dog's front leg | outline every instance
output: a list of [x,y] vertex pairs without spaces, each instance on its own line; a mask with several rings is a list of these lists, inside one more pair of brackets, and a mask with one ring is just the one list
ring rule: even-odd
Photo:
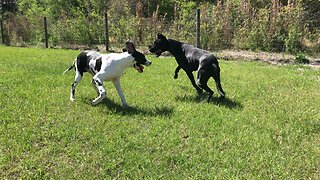
[[181,68],[178,64],[178,66],[175,71],[174,79],[177,79],[178,78],[178,74],[181,69]]
[[92,101],[92,105],[96,105],[102,101],[106,96],[106,91],[104,87],[103,88],[103,84],[102,82],[98,77],[94,77],[93,80],[94,85],[95,83],[96,89],[97,89],[99,93],[98,97],[94,100]]
[[97,95],[98,97],[100,93],[99,92],[98,88],[96,86],[94,79],[92,79],[91,83],[93,88],[94,88],[97,93]]
[[128,105],[127,103],[120,84],[120,79],[118,78],[114,80],[113,81],[114,85],[117,90],[118,93],[120,97],[122,102],[122,106],[125,107],[129,106]]
[[202,92],[202,89],[197,86],[195,80],[194,79],[194,75],[193,77],[192,71],[187,71],[185,70],[193,86],[197,91],[199,94],[202,94],[203,90]]

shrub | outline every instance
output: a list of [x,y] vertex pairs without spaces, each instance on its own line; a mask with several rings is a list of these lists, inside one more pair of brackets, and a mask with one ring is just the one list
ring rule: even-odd
[[300,52],[301,53],[298,53],[295,57],[295,63],[304,64],[308,64],[309,62],[310,61],[306,58],[305,54]]

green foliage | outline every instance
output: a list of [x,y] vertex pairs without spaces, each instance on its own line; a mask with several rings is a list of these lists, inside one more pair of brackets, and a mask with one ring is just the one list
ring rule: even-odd
[[203,44],[203,48],[206,49],[221,49],[230,48],[232,39],[234,37],[233,32],[232,16],[233,7],[229,4],[226,5],[227,9],[221,6],[215,6],[211,5],[208,3],[204,3],[201,7],[201,20],[202,18],[201,27],[201,44]]
[[298,28],[294,26],[290,28],[288,32],[288,35],[285,40],[286,51],[290,53],[297,53],[300,49],[301,51],[301,46],[302,32],[298,30]]
[[309,63],[309,61],[306,57],[305,54],[300,52],[301,53],[297,53],[297,55],[295,57],[295,63],[300,63],[305,64]]
[[171,0],[163,0],[159,1],[151,0],[145,0],[144,3],[146,11],[145,10],[144,15],[147,17],[151,17],[154,12],[158,10],[160,12],[158,12],[159,14],[157,15],[164,17],[164,16],[168,18],[169,20],[173,20],[174,18],[174,8],[175,4],[180,2],[181,1]]
[[195,39],[195,35],[196,29],[195,22],[194,20],[196,16],[196,10],[195,12],[196,7],[196,3],[194,2],[182,2],[179,4],[180,12],[179,10],[178,25],[178,30],[176,35],[174,36],[179,37],[179,38],[181,41],[185,41],[194,44],[196,43]]
[[320,1],[318,0],[306,0],[302,1],[302,4],[304,11],[305,14],[304,19],[306,22],[307,27],[312,31],[314,31],[319,30],[320,26]]
[[108,7],[108,12],[110,24],[109,23],[110,32],[109,32],[112,38],[110,40],[111,43],[116,43],[123,44],[127,39],[131,39],[133,40],[136,38],[132,37],[135,35],[133,35],[136,29],[132,27],[135,23],[136,24],[135,16],[129,12],[131,9],[128,3],[120,1],[118,1],[113,3]]
[[298,1],[290,4],[287,0],[257,1],[249,0],[241,1],[237,0],[219,1],[199,1],[199,7],[195,1],[164,0],[160,2],[152,0],[136,1],[131,0],[119,1],[107,1],[84,0],[73,1],[55,0],[18,0],[18,11],[4,13],[5,36],[6,44],[18,45],[22,44],[39,45],[43,44],[44,35],[43,24],[43,17],[47,17],[49,25],[49,45],[54,46],[83,45],[105,44],[104,16],[107,7],[109,20],[109,39],[111,46],[120,46],[127,39],[131,39],[141,45],[147,46],[152,42],[156,34],[160,32],[170,37],[192,44],[196,44],[196,9],[201,8],[201,48],[212,50],[236,48],[263,51],[283,51],[294,54],[300,51],[308,53],[319,53],[319,22],[318,17],[320,5],[318,0]]
[[268,25],[268,11],[265,9],[260,9],[258,13],[257,14],[257,19],[252,22],[251,27],[251,32],[250,32],[247,40],[246,41],[248,44],[248,48],[252,50],[260,50],[265,51],[267,50],[267,46],[268,40],[267,34],[269,26]]

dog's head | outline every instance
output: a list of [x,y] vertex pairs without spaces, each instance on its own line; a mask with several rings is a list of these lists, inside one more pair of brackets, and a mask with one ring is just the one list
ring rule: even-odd
[[157,58],[158,57],[165,51],[167,51],[168,46],[168,42],[169,43],[167,38],[162,34],[158,33],[157,38],[154,42],[152,46],[151,44],[149,47],[149,51],[152,53],[156,54]]
[[125,51],[129,53],[134,59],[134,63],[133,67],[139,72],[142,73],[144,68],[142,65],[150,66],[152,63],[152,62],[146,59],[145,55],[140,52],[136,50],[134,45],[131,41],[127,41],[126,44],[126,48],[122,50],[125,52]]

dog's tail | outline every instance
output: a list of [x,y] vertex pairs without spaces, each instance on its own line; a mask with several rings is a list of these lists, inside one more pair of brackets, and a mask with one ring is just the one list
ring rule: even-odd
[[67,72],[73,68],[74,68],[74,65],[71,66],[63,72],[63,74],[67,73]]
[[75,60],[71,66],[63,72],[63,74],[67,73],[69,71],[74,68],[75,68],[76,58]]

